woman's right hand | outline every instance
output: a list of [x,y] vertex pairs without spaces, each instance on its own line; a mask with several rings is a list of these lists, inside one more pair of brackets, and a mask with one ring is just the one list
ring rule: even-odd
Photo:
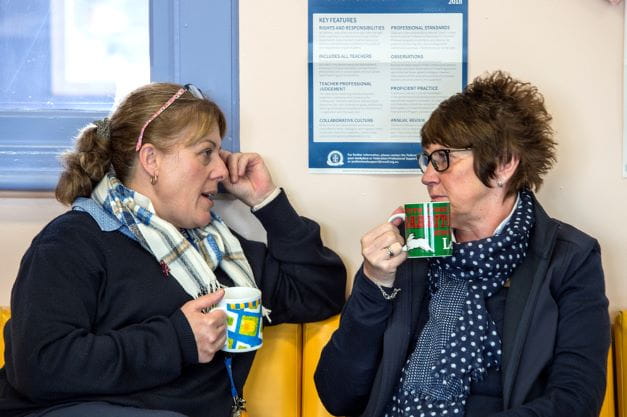
[[407,259],[407,253],[402,250],[404,243],[404,239],[401,235],[398,226],[403,220],[396,219],[391,222],[387,222],[376,227],[368,232],[362,237],[361,242],[362,254],[364,258],[363,270],[365,275],[374,282],[386,286],[392,286],[394,283],[397,267]]
[[192,329],[197,346],[199,363],[206,363],[211,361],[216,353],[224,347],[226,342],[226,313],[222,310],[215,309],[207,313],[203,313],[203,309],[208,309],[219,302],[224,297],[224,290],[220,289],[213,293],[205,295],[185,303],[181,308]]

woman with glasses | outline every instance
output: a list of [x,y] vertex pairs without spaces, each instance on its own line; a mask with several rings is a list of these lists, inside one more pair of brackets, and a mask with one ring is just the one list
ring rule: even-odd
[[421,129],[423,153],[417,156],[424,184],[432,201],[450,201],[452,231],[455,240],[452,257],[408,259],[398,220],[375,227],[361,238],[363,266],[357,273],[351,295],[343,311],[340,326],[323,351],[315,376],[317,389],[325,406],[335,415],[380,417],[415,416],[517,417],[528,416],[598,416],[604,394],[610,327],[598,241],[569,225],[549,217],[533,194],[556,159],[550,116],[537,89],[500,71],[476,78],[470,85],[438,106]]
[[[224,295],[223,287],[240,286],[260,288],[266,324],[317,321],[338,313],[344,301],[345,268],[337,255],[322,245],[318,224],[295,213],[284,191],[275,185],[261,156],[253,153],[232,153],[220,148],[226,125],[222,111],[195,87],[155,82],[133,91],[108,118],[86,126],[77,138],[75,149],[64,157],[65,169],[56,188],[57,199],[73,209],[50,222],[34,240],[24,257],[11,296],[12,317],[5,328],[6,366],[0,372],[0,415],[5,416],[227,417],[243,415],[242,392],[255,352],[225,354],[226,316],[223,310],[210,310]],[[268,245],[251,241],[234,232],[212,211],[219,184],[249,207],[266,230]]]

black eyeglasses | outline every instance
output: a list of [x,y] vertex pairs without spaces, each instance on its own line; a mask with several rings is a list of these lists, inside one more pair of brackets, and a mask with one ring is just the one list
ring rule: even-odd
[[205,99],[205,96],[199,88],[192,84],[187,84],[181,88],[158,110],[146,121],[141,130],[136,143],[136,151],[139,151],[142,145],[142,143],[144,132],[148,125],[164,111],[182,95],[186,92],[190,93],[195,97],[201,99]]
[[449,167],[450,163],[450,159],[449,154],[453,152],[460,152],[472,150],[471,146],[466,148],[458,149],[440,149],[436,150],[429,154],[422,152],[424,153],[417,154],[417,159],[420,170],[425,173],[428,167],[430,161],[432,165],[437,172],[441,172],[446,171]]

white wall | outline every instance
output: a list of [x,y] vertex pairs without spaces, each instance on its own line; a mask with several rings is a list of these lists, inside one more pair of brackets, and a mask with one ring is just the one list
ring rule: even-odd
[[[580,228],[598,238],[602,247],[608,294],[613,311],[627,307],[627,242],[627,180],[621,177],[622,133],[623,5],[613,7],[605,0],[469,0],[469,79],[487,70],[503,69],[538,86],[545,96],[549,110],[553,115],[559,144],[557,165],[547,177],[538,197],[551,215]],[[243,150],[254,150],[264,155],[278,184],[282,185],[301,214],[316,219],[321,225],[325,241],[342,256],[352,277],[360,263],[359,240],[362,234],[385,219],[390,211],[401,203],[428,198],[417,176],[308,174],[307,166],[307,2],[303,0],[240,0],[241,144]],[[50,198],[8,197],[0,196],[0,304],[6,304],[19,261],[32,236],[63,208]],[[230,201],[219,205],[225,210],[235,209],[247,218],[235,226],[249,235],[258,236],[260,232],[243,209]]]

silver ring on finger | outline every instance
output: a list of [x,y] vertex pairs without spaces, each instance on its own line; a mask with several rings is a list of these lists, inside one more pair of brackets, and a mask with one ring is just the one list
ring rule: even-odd
[[387,246],[383,249],[385,250],[387,254],[390,259],[394,256],[394,252],[391,250],[390,246]]

